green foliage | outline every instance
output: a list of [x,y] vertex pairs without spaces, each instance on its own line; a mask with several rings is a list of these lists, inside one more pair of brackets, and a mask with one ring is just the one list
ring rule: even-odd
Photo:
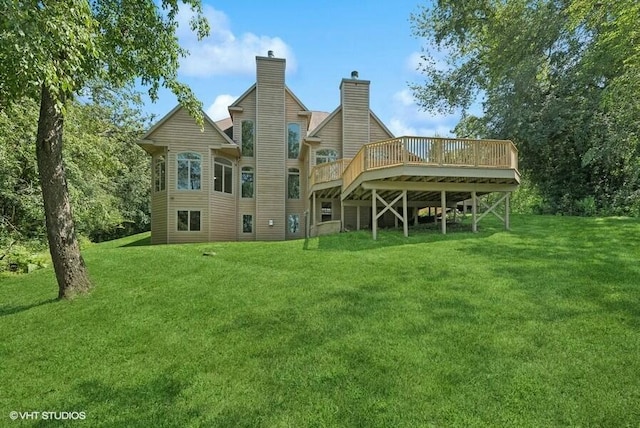
[[[150,173],[148,160],[144,153],[135,143],[148,122],[134,103],[136,94],[124,92],[114,93],[96,86],[87,103],[72,102],[68,104],[64,148],[65,168],[78,232],[94,240],[103,240],[148,230],[150,224],[149,209],[149,191]],[[18,103],[12,103],[0,113],[0,235],[20,241],[38,240],[43,241],[45,237],[41,190],[39,184],[33,142],[35,138],[38,109],[37,104],[27,98]]]
[[427,80],[421,85],[413,85],[414,92],[423,107],[433,110],[460,109],[465,113],[479,97],[483,97],[484,117],[478,118],[465,116],[455,131],[462,136],[469,135],[513,140],[519,148],[521,168],[535,184],[544,201],[544,211],[571,214],[605,213],[627,215],[634,212],[640,184],[640,109],[637,100],[640,95],[640,54],[636,21],[640,8],[636,1],[604,2],[593,0],[576,0],[567,2],[518,0],[500,1],[473,0],[462,2],[445,0],[424,8],[412,17],[414,32],[436,46],[445,57],[446,67],[437,66],[437,52],[425,52],[423,71]]
[[97,286],[89,300],[53,302],[49,298],[55,284],[49,269],[24,277],[11,276],[0,279],[0,347],[3,390],[0,412],[6,418],[12,409],[66,409],[86,412],[88,425],[99,427],[201,426],[224,427],[232,426],[501,427],[561,427],[570,426],[637,427],[640,423],[640,287],[640,220],[624,218],[592,218],[514,215],[510,233],[488,217],[481,222],[480,233],[414,232],[406,239],[400,231],[381,231],[377,242],[365,231],[287,242],[216,243],[148,246],[148,234],[90,246],[83,252]]

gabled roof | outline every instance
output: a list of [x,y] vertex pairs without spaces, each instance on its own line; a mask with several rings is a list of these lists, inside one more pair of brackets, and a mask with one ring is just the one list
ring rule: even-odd
[[303,104],[295,94],[290,90],[288,86],[285,85],[285,91],[297,102],[300,107],[302,111],[308,111],[307,107]]
[[370,115],[391,137],[392,138],[396,137],[395,136],[386,126],[375,114],[371,109],[370,111]]
[[342,106],[339,106],[331,113],[327,116],[314,128],[308,127],[311,129],[308,133],[309,138],[310,137],[315,137],[333,118],[334,117],[342,110]]
[[233,103],[229,106],[229,108],[233,107],[237,107],[252,91],[256,89],[256,85],[255,83],[250,87]]
[[[151,146],[153,146],[153,142],[147,138],[173,117],[178,112],[184,107],[179,104],[168,113],[150,128],[139,141],[138,144],[146,150]],[[214,130],[222,136],[225,141],[223,145],[225,149],[237,149],[239,154],[239,147],[205,112],[201,110],[203,116],[204,124],[210,125]]]

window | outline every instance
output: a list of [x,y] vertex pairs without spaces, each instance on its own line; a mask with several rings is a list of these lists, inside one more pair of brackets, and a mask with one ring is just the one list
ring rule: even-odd
[[321,221],[323,222],[332,220],[332,203],[330,202],[322,202],[321,205]]
[[241,144],[242,156],[250,157],[254,156],[254,122],[249,120],[245,120],[241,122]]
[[215,157],[214,162],[214,191],[222,192],[230,194],[232,193],[232,186],[233,182],[232,175],[232,164],[229,160],[222,158]]
[[297,233],[299,230],[300,217],[299,214],[290,214],[288,217],[288,229],[289,233]]
[[241,171],[241,194],[242,198],[254,198],[254,172],[252,167],[243,167]]
[[253,216],[251,215],[243,215],[242,218],[242,229],[243,233],[252,233],[252,224]]
[[300,199],[300,174],[298,169],[294,168],[289,168],[288,171],[287,194],[287,199]]
[[179,210],[177,213],[177,231],[201,231],[200,218],[200,211]]
[[177,169],[178,173],[177,188],[179,190],[200,190],[201,186],[201,156],[196,153],[188,152],[186,153],[179,153],[177,156]]
[[166,187],[166,168],[165,157],[161,155],[156,158],[155,163],[154,169],[155,173],[155,183],[154,188],[156,192],[160,191],[164,191]]
[[333,162],[337,160],[337,153],[335,150],[331,149],[321,149],[316,152],[316,164],[326,163],[331,162]]
[[300,144],[300,125],[297,123],[289,123],[287,127],[288,129],[287,148],[288,146],[288,159],[297,159],[299,154]]

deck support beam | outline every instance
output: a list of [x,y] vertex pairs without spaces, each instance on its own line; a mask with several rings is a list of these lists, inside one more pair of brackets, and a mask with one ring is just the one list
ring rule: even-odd
[[[405,190],[392,201],[390,202],[385,201],[377,192],[374,187],[372,190],[372,225],[373,239],[377,240],[377,224],[378,220],[386,211],[390,211],[394,214],[396,221],[396,226],[398,220],[403,220],[403,228],[405,237],[408,237],[407,199],[407,191]],[[402,199],[403,215],[402,215],[393,207]],[[377,210],[377,204],[378,200],[382,203],[384,208],[379,213]]]
[[372,192],[372,196],[371,201],[372,199],[372,236],[374,240],[377,240],[377,221],[378,217],[377,212],[377,196],[376,189],[374,188],[370,191]]
[[341,226],[340,231],[343,232],[345,231],[345,224],[344,217],[345,219],[344,210],[344,205],[341,201],[340,205],[341,209],[341,217],[340,215]]
[[[477,225],[484,217],[490,213],[492,214],[502,221],[506,230],[510,230],[510,196],[511,192],[503,192],[503,196],[498,199],[494,204],[490,206],[485,202],[477,197],[473,191],[474,204],[473,205],[474,210],[473,219],[473,231],[477,232]],[[476,218],[476,207],[478,200],[485,209],[485,211]],[[505,211],[504,216],[500,215],[496,210],[497,207],[504,202]]]
[[446,234],[446,222],[447,224],[446,217],[446,191],[442,189],[441,194],[441,228],[442,234]]
[[316,230],[317,225],[316,218],[316,191],[312,192],[312,221],[314,229],[314,232],[318,230]]
[[475,234],[477,231],[477,195],[476,191],[472,191],[471,193],[472,199],[472,230]]
[[360,205],[357,205],[356,208],[356,230],[360,230],[361,224],[361,220],[360,218],[361,214],[361,210]]

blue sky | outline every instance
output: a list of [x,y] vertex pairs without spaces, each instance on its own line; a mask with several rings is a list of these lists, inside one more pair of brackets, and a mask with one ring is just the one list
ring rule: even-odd
[[[187,26],[190,12],[186,9],[180,13],[179,39],[182,46],[190,50],[190,56],[182,60],[179,75],[181,80],[190,85],[204,105],[205,111],[216,120],[226,115],[226,107],[255,82],[255,55],[265,56],[268,50],[273,50],[276,57],[287,59],[286,83],[309,109],[331,112],[339,103],[339,84],[342,78],[349,77],[352,70],[357,70],[361,79],[371,81],[371,108],[396,135],[448,136],[458,119],[455,115],[448,116],[421,111],[414,101],[407,84],[423,81],[421,75],[416,71],[423,42],[412,35],[409,18],[411,13],[418,11],[419,2],[404,0],[367,2],[347,1],[208,1],[204,0],[204,10],[211,27],[211,35],[199,42]],[[164,90],[155,104],[147,103],[145,109],[160,118],[175,106],[176,100],[170,92]]]

